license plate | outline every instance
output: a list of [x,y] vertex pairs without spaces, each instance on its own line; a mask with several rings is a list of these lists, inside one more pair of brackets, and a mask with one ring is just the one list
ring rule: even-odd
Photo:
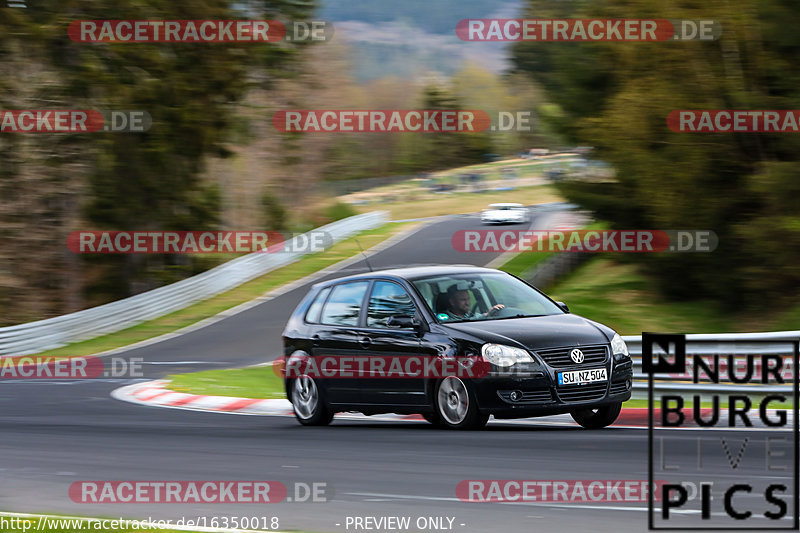
[[607,381],[607,368],[599,368],[597,369],[580,370],[576,371],[560,372],[557,375],[559,385],[581,384],[586,383]]

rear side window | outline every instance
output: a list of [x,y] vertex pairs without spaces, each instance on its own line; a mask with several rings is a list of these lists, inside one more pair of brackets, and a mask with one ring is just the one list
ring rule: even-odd
[[378,281],[374,284],[368,307],[367,322],[367,327],[387,327],[387,321],[389,317],[396,316],[403,316],[407,317],[415,315],[416,309],[414,304],[411,298],[404,288],[395,283],[383,281]]
[[358,325],[359,313],[369,282],[358,282],[344,283],[334,287],[323,309],[320,321],[325,324],[347,326],[354,326]]
[[305,318],[306,322],[313,323],[319,323],[322,307],[331,289],[328,288],[321,290],[308,309]]

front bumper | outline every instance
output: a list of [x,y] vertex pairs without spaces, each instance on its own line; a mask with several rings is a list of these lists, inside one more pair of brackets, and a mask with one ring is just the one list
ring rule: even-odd
[[488,217],[482,217],[482,222],[489,224],[506,224],[523,223],[526,221],[524,217],[496,217],[490,216]]
[[610,381],[580,385],[557,386],[554,377],[555,370],[535,371],[510,375],[497,375],[491,374],[483,378],[472,380],[473,389],[476,397],[480,412],[493,415],[497,418],[521,418],[566,413],[583,408],[593,408],[630,399],[632,390],[632,364],[629,360],[625,362],[610,364]]

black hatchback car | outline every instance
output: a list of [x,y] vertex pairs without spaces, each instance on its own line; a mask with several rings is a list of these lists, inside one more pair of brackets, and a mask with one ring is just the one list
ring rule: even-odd
[[283,372],[287,396],[301,425],[327,425],[336,412],[420,414],[430,423],[456,429],[483,427],[491,414],[498,419],[523,418],[568,413],[584,428],[602,428],[616,421],[623,402],[631,397],[632,363],[624,341],[611,328],[571,313],[565,304],[556,302],[522,280],[499,270],[467,266],[431,266],[387,270],[350,276],[315,285],[293,313],[283,333],[284,349]]

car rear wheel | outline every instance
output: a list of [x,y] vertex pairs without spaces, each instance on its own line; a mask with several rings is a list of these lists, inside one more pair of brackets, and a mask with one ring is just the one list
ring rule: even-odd
[[618,417],[621,411],[622,401],[616,403],[602,406],[597,408],[589,409],[580,409],[571,412],[572,418],[580,425],[587,429],[598,429],[606,427],[612,424]]
[[453,429],[479,429],[487,423],[489,415],[484,415],[479,412],[477,402],[465,382],[456,377],[448,376],[439,382],[435,396],[436,412],[441,426]]
[[291,389],[293,409],[297,420],[303,425],[316,426],[327,425],[331,422],[334,413],[329,409],[325,403],[320,389],[313,378],[304,375],[293,380]]

